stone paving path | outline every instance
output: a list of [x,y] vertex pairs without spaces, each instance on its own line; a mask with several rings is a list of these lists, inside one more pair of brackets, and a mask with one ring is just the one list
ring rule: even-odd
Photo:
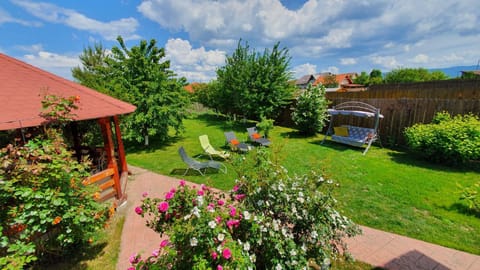
[[[466,270],[480,270],[480,256],[467,253],[394,234],[362,226],[363,234],[348,240],[349,250],[356,259],[370,264],[374,266],[392,270],[401,269],[441,270],[445,269]],[[144,220],[134,212],[134,207],[139,204],[143,192],[148,192],[150,196],[162,196],[172,188],[178,185],[178,179],[158,174],[139,168],[131,166],[129,168],[132,174],[127,185],[127,191],[128,199],[127,203],[119,208],[121,212],[125,211],[125,221],[122,235],[120,251],[117,267],[118,270],[126,270],[129,266],[129,257],[137,251],[149,256],[154,249],[158,248],[161,240],[158,234],[145,226]]]

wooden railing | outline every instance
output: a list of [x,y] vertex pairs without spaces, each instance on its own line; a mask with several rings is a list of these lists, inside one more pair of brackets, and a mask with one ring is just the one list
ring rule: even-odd
[[98,196],[96,196],[96,200],[103,202],[117,195],[117,189],[115,185],[115,171],[112,167],[107,169],[99,172],[89,177],[83,181],[83,185],[97,184],[100,189]]

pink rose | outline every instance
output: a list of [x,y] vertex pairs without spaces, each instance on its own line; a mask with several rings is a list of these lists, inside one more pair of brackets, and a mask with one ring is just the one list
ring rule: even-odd
[[215,260],[216,260],[218,256],[218,254],[214,251],[211,255],[214,261]]
[[236,201],[237,200],[241,200],[247,196],[244,194],[238,194],[236,195],[235,196]]
[[228,220],[226,224],[228,228],[232,229],[234,227],[238,227],[240,223],[240,221],[238,220]]
[[186,184],[185,180],[180,180],[180,186],[184,187]]
[[143,192],[142,195],[142,197],[147,197],[148,196],[148,192]]
[[165,212],[169,209],[169,205],[168,202],[164,201],[160,203],[159,202],[158,209],[161,212]]
[[163,248],[169,244],[169,241],[168,240],[164,240],[160,243],[160,247]]
[[159,256],[159,251],[160,250],[157,249],[153,250],[152,255],[152,256],[157,257]]
[[170,200],[174,197],[174,193],[172,192],[168,192],[165,197],[166,200]]
[[142,207],[138,206],[136,207],[135,208],[135,212],[139,215],[140,215],[144,212],[143,211]]
[[223,258],[227,259],[227,260],[231,258],[232,254],[230,250],[227,248],[225,248],[222,252],[222,254]]
[[222,265],[218,265],[217,268],[217,270],[223,270],[223,269]]
[[233,191],[236,192],[239,190],[239,186],[237,185],[236,185],[233,187]]
[[176,189],[175,188],[171,188],[170,192],[173,193],[177,192],[176,191]]
[[216,206],[212,203],[211,203],[207,206],[207,210],[209,211],[213,211],[215,207]]
[[236,214],[236,208],[232,206],[231,205],[229,213],[231,217],[234,217]]
[[130,267],[128,267],[127,270],[136,270],[136,268],[132,266]]
[[217,202],[217,204],[221,206],[224,205],[225,202],[223,200],[219,199]]
[[198,190],[197,195],[202,196],[204,195],[204,191],[202,190]]
[[140,258],[140,255],[136,254],[134,254],[129,257],[129,261],[131,264],[135,264],[139,262]]
[[215,219],[218,225],[219,224],[220,224],[222,220],[223,219],[219,216],[218,215]]

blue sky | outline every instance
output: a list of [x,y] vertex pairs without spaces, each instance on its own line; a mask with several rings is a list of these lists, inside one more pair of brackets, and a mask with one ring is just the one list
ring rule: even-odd
[[240,38],[249,42],[250,46],[260,52],[278,42],[289,49],[291,58],[290,66],[296,77],[326,71],[337,73],[370,71],[374,68],[384,71],[402,67],[438,68],[463,65],[476,65],[480,58],[480,0],[451,1],[419,0],[373,0],[365,1],[329,0],[325,1],[261,0],[85,0],[78,1],[42,0],[1,0],[0,5],[0,52],[72,80],[70,69],[81,64],[78,58],[84,48],[97,42],[108,48],[118,45],[115,39],[120,34],[127,42],[127,46],[137,45],[142,40],[156,39],[159,47],[164,47],[173,71],[191,81],[208,81],[214,78],[216,68],[225,64],[225,56],[231,55]]

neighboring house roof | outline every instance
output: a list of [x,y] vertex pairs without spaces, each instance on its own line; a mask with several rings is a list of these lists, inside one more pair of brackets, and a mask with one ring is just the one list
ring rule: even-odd
[[130,113],[135,111],[136,107],[130,104],[111,97],[79,84],[60,77],[1,53],[0,54],[0,130],[6,130],[27,127],[38,126],[44,123],[45,119],[40,116],[42,109],[41,101],[45,95],[54,95],[67,98],[73,96],[78,96],[80,100],[77,104],[79,108],[71,112],[76,115],[73,120],[85,120]]
[[480,70],[471,70],[469,71],[460,71],[463,73],[472,73],[476,75],[480,75]]
[[194,93],[195,90],[193,89],[197,86],[201,84],[197,82],[192,82],[194,83],[191,83],[185,86],[184,87],[185,90],[190,93]]
[[[353,83],[353,79],[356,77],[356,73],[343,73],[345,74],[341,74],[335,75],[336,80],[339,85],[339,86],[347,84],[351,84]],[[334,74],[325,74],[327,75],[318,76],[318,77],[313,84],[314,86],[320,84],[320,85],[325,84],[325,79],[329,76]]]
[[299,85],[305,85],[311,82],[315,81],[315,79],[314,75],[310,74],[306,75],[305,75],[300,78],[296,80],[296,84]]

